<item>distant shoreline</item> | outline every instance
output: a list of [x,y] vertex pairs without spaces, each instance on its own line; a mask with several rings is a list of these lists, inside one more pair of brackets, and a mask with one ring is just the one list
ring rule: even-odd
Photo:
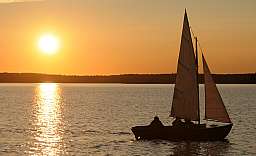
[[[0,83],[42,83],[46,82],[61,83],[112,83],[135,84],[174,84],[175,80],[176,74],[133,74],[111,75],[107,75],[87,76],[65,75],[44,74],[32,73],[0,73]],[[249,73],[245,74],[213,74],[214,79],[217,84],[256,84],[256,73]],[[204,82],[203,81],[203,75],[200,74],[200,83]]]

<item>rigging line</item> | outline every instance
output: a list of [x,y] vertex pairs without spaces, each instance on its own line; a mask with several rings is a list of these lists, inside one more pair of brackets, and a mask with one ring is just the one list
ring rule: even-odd
[[196,37],[191,26],[190,27],[191,31],[194,38],[196,38]]
[[197,38],[197,42],[199,46],[201,54],[202,53],[203,53],[202,47],[197,37],[198,36],[195,36],[194,32],[191,26],[190,27],[191,31],[193,36],[193,38]]
[[198,43],[200,50],[201,54],[203,54],[202,46],[201,45],[199,41]]

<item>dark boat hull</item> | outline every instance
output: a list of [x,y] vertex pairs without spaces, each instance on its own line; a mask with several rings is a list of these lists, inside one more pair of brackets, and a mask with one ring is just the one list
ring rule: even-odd
[[150,126],[140,126],[132,127],[132,132],[134,133],[135,137],[137,140],[141,139],[145,139],[149,140],[154,139],[159,139],[177,141],[181,140],[202,141],[209,141],[224,140],[224,139],[229,133],[233,125],[234,124],[230,124],[228,125],[218,126],[209,128],[204,126],[200,126],[200,125],[187,128],[187,127],[166,126],[156,127]]

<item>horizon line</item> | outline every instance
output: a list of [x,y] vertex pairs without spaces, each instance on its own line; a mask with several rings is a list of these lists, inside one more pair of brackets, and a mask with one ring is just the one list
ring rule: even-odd
[[[178,72],[170,73],[128,73],[112,74],[86,74],[88,75],[84,74],[64,74],[48,73],[41,73],[33,72],[35,73],[31,72],[0,72],[0,74],[34,74],[43,75],[60,76],[113,76],[130,75],[168,75],[175,74]],[[241,75],[252,74],[256,74],[256,70],[255,72],[236,73],[213,73],[211,74],[218,75]],[[200,73],[198,74],[202,74],[204,73]]]

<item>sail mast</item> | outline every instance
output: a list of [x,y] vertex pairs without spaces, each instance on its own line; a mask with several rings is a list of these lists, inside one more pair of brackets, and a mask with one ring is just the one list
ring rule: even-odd
[[[198,96],[199,94],[199,80],[198,65],[198,61],[199,63],[198,58],[198,48],[197,44],[198,40],[196,36],[195,38],[195,42],[196,42],[195,46],[196,52],[195,51],[196,57],[196,69],[197,77],[196,75],[197,83],[197,88]],[[200,105],[199,96],[198,97],[198,124],[200,124]]]

